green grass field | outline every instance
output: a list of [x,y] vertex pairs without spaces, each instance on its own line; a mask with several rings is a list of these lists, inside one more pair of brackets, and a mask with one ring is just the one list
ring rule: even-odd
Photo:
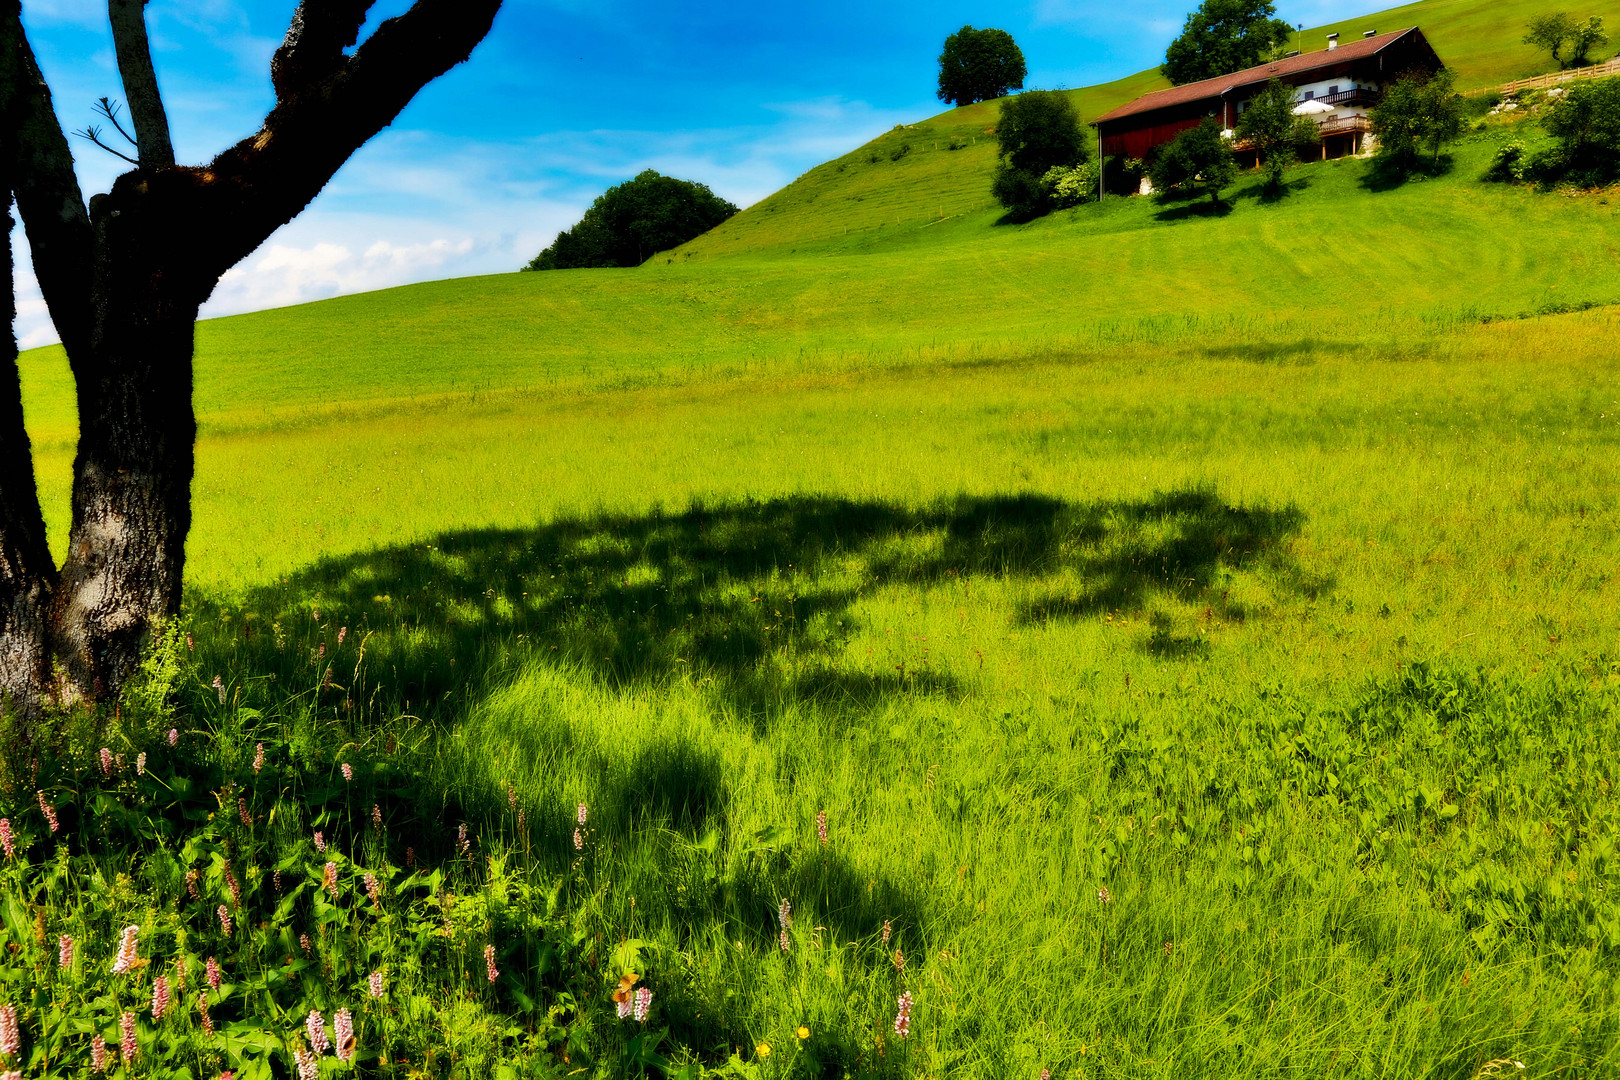
[[[673,1054],[731,1076],[1014,1077],[1609,1077],[1620,1075],[1620,763],[1620,577],[1620,224],[1606,195],[1543,193],[1478,181],[1506,126],[1468,137],[1444,176],[1382,190],[1362,160],[1301,167],[1276,203],[1246,179],[1218,216],[1148,199],[1116,199],[1011,228],[987,204],[990,109],[940,117],[822,167],[688,248],[638,270],[523,274],[436,283],[204,323],[198,329],[198,469],[187,600],[194,722],[239,739],[284,725],[333,746],[404,735],[436,792],[510,843],[509,790],[536,830],[528,870],[595,953],[638,940]],[[1474,85],[1537,70],[1516,31],[1536,4],[1438,0],[1377,16],[1379,28],[1416,21]],[[24,356],[25,395],[54,542],[62,543],[75,416],[59,349]],[[1093,112],[1152,83],[1141,77],[1079,93]],[[568,840],[579,801],[597,830],[582,863]],[[892,1029],[901,990],[917,1000],[910,1039]],[[783,952],[776,912],[787,898],[795,918]]]

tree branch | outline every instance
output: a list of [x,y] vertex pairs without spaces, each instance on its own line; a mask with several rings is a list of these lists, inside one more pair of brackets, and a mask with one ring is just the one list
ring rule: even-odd
[[205,209],[206,226],[196,231],[212,249],[202,263],[215,278],[250,253],[276,229],[299,213],[358,148],[390,124],[422,87],[468,57],[490,29],[501,0],[417,0],[404,14],[384,21],[351,57],[343,55],[369,7],[369,0],[304,0],[272,66],[279,99],[258,133],[221,153],[210,165],[192,172],[193,189],[173,197]]
[[87,355],[91,334],[92,231],[75,173],[71,151],[53,110],[49,89],[43,80],[21,24],[19,0],[0,0],[0,153],[5,160],[32,251],[35,271],[51,317],[70,359]]
[[81,137],[107,152],[133,165],[139,166],[140,162],[135,158],[131,158],[126,154],[100,141],[100,129],[93,126],[87,126],[85,129],[73,132],[75,136]]
[[354,45],[373,0],[303,0],[295,11],[283,43],[272,57],[271,75],[278,102],[286,101],[312,86],[341,72],[347,61],[344,50]]
[[168,123],[151,59],[144,13],[145,0],[108,0],[109,19],[114,39],[117,62],[135,132],[140,166],[151,171],[175,164]]

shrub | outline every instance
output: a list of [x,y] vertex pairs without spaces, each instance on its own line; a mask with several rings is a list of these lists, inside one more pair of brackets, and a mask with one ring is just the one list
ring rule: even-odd
[[1524,143],[1516,140],[1499,148],[1487,172],[1487,179],[1504,182],[1523,182],[1527,176],[1530,164],[1529,150]]
[[1053,169],[1077,166],[1086,160],[1087,144],[1081,130],[1079,118],[1068,95],[1057,91],[1033,91],[1011,98],[1002,105],[996,133],[1001,156],[991,193],[1017,217],[1034,217],[1051,209],[1049,193],[1041,180]]
[[1075,206],[1095,196],[1098,190],[1099,170],[1096,164],[1087,162],[1073,167],[1054,167],[1041,178],[1041,183],[1046,192],[1048,198],[1055,207],[1062,208]]
[[1173,83],[1180,85],[1226,74],[1258,64],[1292,36],[1293,29],[1287,22],[1277,18],[1275,5],[1265,0],[1204,0],[1200,7],[1187,17],[1182,34],[1169,46],[1161,72]]
[[738,212],[738,207],[714,194],[706,185],[665,176],[647,169],[631,180],[616,186],[597,198],[578,224],[559,234],[554,242],[523,269],[528,270],[637,266],[660,251],[669,250],[710,230]]
[[1229,144],[1215,118],[1207,117],[1199,126],[1183,132],[1170,143],[1162,147],[1148,170],[1154,187],[1164,192],[1177,188],[1209,193],[1213,203],[1220,203],[1220,192],[1236,178],[1237,166]]

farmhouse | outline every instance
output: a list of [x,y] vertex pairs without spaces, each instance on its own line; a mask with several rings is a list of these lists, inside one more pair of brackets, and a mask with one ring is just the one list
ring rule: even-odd
[[[1235,73],[1148,94],[1095,120],[1102,155],[1143,159],[1155,148],[1214,115],[1229,135],[1251,100],[1273,78],[1293,86],[1300,103],[1298,111],[1318,121],[1322,128],[1324,158],[1363,152],[1372,128],[1366,110],[1377,103],[1384,87],[1402,75],[1417,70],[1435,72],[1443,65],[1418,27],[1391,33],[1366,32],[1362,39],[1340,46],[1337,33],[1329,36],[1327,49],[1292,55]],[[1242,156],[1247,148],[1239,144],[1233,148]]]

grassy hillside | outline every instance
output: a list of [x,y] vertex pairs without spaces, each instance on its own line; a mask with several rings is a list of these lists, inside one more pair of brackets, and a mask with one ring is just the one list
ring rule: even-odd
[[[223,770],[184,810],[226,836],[195,904],[165,839],[90,868],[105,887],[63,889],[79,872],[35,860],[47,837],[34,784],[49,786],[75,845],[79,821],[133,821],[127,783],[80,762],[97,794],[35,773],[0,792],[26,850],[0,867],[13,903],[0,943],[41,990],[19,998],[30,1049],[47,999],[62,1011],[54,1069],[73,1071],[82,1010],[146,1007],[144,970],[88,1004],[56,965],[56,933],[100,959],[137,923],[155,973],[166,945],[221,957],[228,975],[215,1017],[237,1039],[243,1000],[279,1002],[255,1077],[308,1008],[356,1007],[364,1068],[393,1077],[662,1075],[737,1080],[1259,1077],[1602,1078],[1620,1073],[1620,374],[1620,221],[1607,193],[1569,197],[1477,182],[1508,123],[1461,142],[1445,176],[1387,188],[1358,160],[1303,166],[1280,201],[1245,179],[1221,213],[1150,199],[1116,199],[1007,228],[963,179],[989,163],[987,105],[877,142],[909,154],[829,164],[671,260],[635,269],[516,274],[421,285],[200,324],[197,339],[198,452],[184,622],[173,659],[184,747]],[[23,357],[25,403],[54,544],[63,545],[75,405],[60,349]],[[269,866],[320,896],[326,853],[342,850],[352,921],[311,923],[265,891]],[[152,753],[145,794],[168,805],[168,715],[107,735],[123,754]],[[181,1015],[140,1031],[185,1047],[198,1077],[224,1068],[188,1003]],[[655,995],[645,1028],[618,1018],[608,994],[630,964]],[[1462,27],[1488,26],[1484,4],[1417,5]],[[1152,81],[1082,91],[1097,110]],[[366,817],[372,783],[386,787],[387,830]],[[360,869],[381,871],[380,899],[359,903]],[[386,966],[387,1000],[371,1002],[363,978]],[[239,904],[234,938],[211,924],[224,903]],[[894,1027],[901,992],[916,1004],[908,1036]],[[247,763],[261,740],[273,751],[265,777]],[[228,776],[256,803],[229,810]]]
[[[842,157],[819,166],[711,232],[678,249],[676,259],[766,255],[878,248],[935,223],[971,220],[974,232],[988,230],[999,215],[989,192],[996,154],[992,135],[1000,103],[988,102],[958,109],[892,131]],[[1558,9],[1543,0],[1427,0],[1328,26],[1307,29],[1299,36],[1306,52],[1326,48],[1326,33],[1339,32],[1346,42],[1368,29],[1387,31],[1415,25],[1421,27],[1443,59],[1457,70],[1462,90],[1492,86],[1550,69],[1550,57],[1523,42],[1525,24],[1537,14]],[[1086,122],[1138,96],[1169,85],[1154,68],[1119,81],[1068,92]],[[1620,27],[1620,1],[1606,0],[1580,8],[1580,15],[1603,15],[1611,27]]]

